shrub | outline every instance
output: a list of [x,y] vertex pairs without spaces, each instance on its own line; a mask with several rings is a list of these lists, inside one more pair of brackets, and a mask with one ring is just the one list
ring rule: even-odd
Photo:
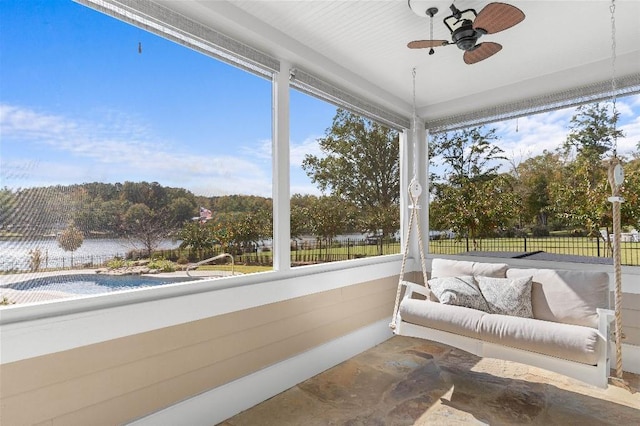
[[38,271],[40,268],[42,261],[42,253],[39,247],[34,249],[29,251],[30,259],[30,266],[32,271]]
[[106,266],[111,269],[116,269],[126,267],[131,265],[131,262],[118,257],[116,257],[112,259],[108,261],[107,260]]
[[550,235],[550,233],[549,229],[545,226],[534,226],[531,231],[534,238],[535,237],[545,237]]
[[175,272],[176,270],[175,264],[172,262],[163,258],[159,259],[154,259],[146,265],[151,269],[155,269],[163,272]]
[[182,255],[177,259],[176,263],[180,265],[184,265],[189,263],[189,259],[183,255]]
[[5,296],[3,296],[1,300],[0,298],[0,306],[5,306],[14,304],[16,303],[10,300]]

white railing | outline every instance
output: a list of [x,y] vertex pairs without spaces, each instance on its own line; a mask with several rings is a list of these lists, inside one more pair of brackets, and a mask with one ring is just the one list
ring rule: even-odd
[[213,261],[222,259],[226,257],[231,258],[231,275],[235,274],[234,273],[234,259],[232,255],[228,253],[224,253],[204,260],[188,265],[185,271],[188,276],[191,277],[190,270]]

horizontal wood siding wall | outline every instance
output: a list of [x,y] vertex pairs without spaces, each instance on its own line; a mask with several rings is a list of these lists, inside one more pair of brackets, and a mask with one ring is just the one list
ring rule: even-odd
[[254,372],[390,316],[392,311],[398,277],[382,279],[305,296],[95,344],[57,353],[5,364],[0,367],[0,423],[9,425],[38,424],[56,425],[119,424],[143,416]]
[[[624,293],[622,295],[622,308],[621,312],[622,316],[622,330],[625,337],[622,341],[623,343],[633,345],[640,346],[640,294]],[[614,297],[612,293],[611,299],[613,304]]]

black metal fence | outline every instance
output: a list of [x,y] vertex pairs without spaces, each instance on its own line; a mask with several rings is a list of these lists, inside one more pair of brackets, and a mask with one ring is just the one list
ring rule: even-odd
[[[586,237],[516,237],[514,238],[466,239],[432,239],[429,244],[429,253],[434,254],[472,254],[490,256],[517,257],[548,260],[555,260],[603,263],[611,263],[612,252],[610,243],[602,239]],[[292,266],[349,260],[358,258],[400,253],[400,243],[395,240],[365,239],[350,239],[331,242],[329,246],[325,241],[307,240],[303,242],[292,242],[291,251]],[[0,271],[6,272],[31,270],[97,268],[103,267],[115,258],[135,260],[149,257],[144,251],[129,251],[131,252],[99,255],[81,255],[58,257],[43,257],[36,269],[28,256],[17,259],[4,258],[0,265]],[[192,263],[221,254],[220,248],[211,250],[171,249],[154,251],[153,257],[166,259],[181,264]],[[235,263],[239,264],[271,266],[273,262],[270,247],[263,246],[252,250],[238,251],[233,253]],[[630,241],[622,241],[621,246],[622,265],[640,266],[640,242]]]

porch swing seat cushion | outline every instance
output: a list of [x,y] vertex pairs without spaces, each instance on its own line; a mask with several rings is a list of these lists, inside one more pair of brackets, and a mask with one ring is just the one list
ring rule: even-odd
[[492,314],[470,308],[443,304],[426,300],[408,299],[401,304],[400,313],[403,321],[429,328],[443,331],[484,341],[591,365],[595,365],[598,360],[598,330],[590,327],[497,314]]

